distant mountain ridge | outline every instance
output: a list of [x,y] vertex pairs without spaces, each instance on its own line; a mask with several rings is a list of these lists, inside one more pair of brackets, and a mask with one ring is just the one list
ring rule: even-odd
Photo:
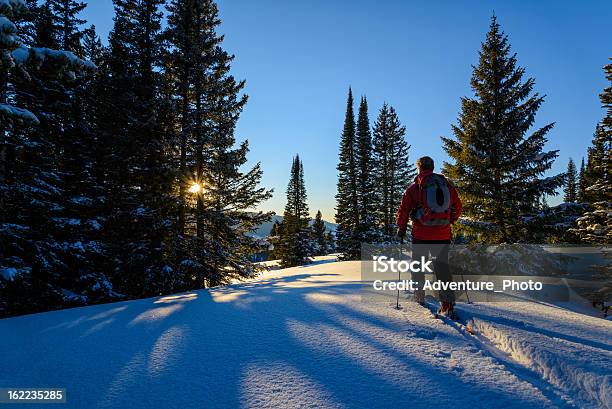
[[[282,223],[283,216],[278,215],[274,215],[271,220],[260,225],[253,233],[253,235],[263,238],[268,237],[273,225],[277,221]],[[337,226],[338,225],[334,223],[328,222],[324,220],[325,227],[327,231],[331,231],[335,234]],[[315,219],[311,219],[311,225]]]

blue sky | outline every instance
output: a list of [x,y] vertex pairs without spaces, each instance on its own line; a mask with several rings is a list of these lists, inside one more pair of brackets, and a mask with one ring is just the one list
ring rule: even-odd
[[[552,172],[564,172],[569,156],[579,162],[590,142],[596,124],[604,114],[597,97],[606,84],[602,68],[612,56],[612,43],[607,29],[612,16],[612,2],[607,0],[582,2],[513,0],[497,1],[364,1],[350,0],[324,1],[220,0],[219,5],[223,23],[219,31],[226,35],[224,47],[236,55],[232,73],[239,79],[246,79],[250,99],[239,123],[236,137],[249,139],[251,148],[250,161],[261,161],[264,171],[263,185],[276,189],[274,197],[260,208],[282,213],[292,156],[298,152],[303,160],[311,213],[321,210],[326,220],[333,220],[335,202],[337,151],[344,118],[347,88],[351,85],[355,96],[366,95],[369,102],[371,123],[384,100],[395,106],[406,129],[413,159],[426,154],[441,162],[446,158],[438,136],[448,135],[459,111],[461,96],[470,95],[469,78],[493,11],[510,40],[519,62],[536,81],[536,91],[548,96],[537,117],[536,126],[556,121],[547,148],[561,150]],[[112,25],[112,0],[94,0],[83,15],[105,38]]]

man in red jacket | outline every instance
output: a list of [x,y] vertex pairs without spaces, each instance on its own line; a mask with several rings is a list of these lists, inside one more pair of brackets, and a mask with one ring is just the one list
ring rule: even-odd
[[[451,238],[451,224],[455,223],[461,214],[462,208],[461,201],[455,187],[442,175],[434,173],[434,162],[432,158],[426,156],[417,160],[418,173],[413,184],[408,187],[403,195],[396,222],[398,227],[398,236],[403,239],[406,234],[408,221],[412,219],[412,241],[413,245],[412,258],[416,260],[423,256],[428,257],[430,253],[434,259],[433,268],[437,280],[444,282],[452,282],[448,261],[448,255]],[[449,316],[453,316],[453,311],[455,299],[453,290],[439,291],[441,304],[439,313]],[[413,280],[419,282],[418,286],[422,288],[424,280],[424,272],[413,273]],[[424,303],[424,293],[423,289],[417,289],[415,293],[415,302]]]

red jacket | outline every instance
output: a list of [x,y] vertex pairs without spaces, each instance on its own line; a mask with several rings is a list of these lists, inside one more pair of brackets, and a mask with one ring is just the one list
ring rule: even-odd
[[[419,205],[419,185],[425,178],[434,172],[427,170],[418,174],[415,179],[415,182],[408,187],[403,195],[400,207],[397,215],[396,222],[399,229],[405,231],[412,211]],[[427,226],[417,221],[412,221],[412,237],[421,240],[450,240],[451,236],[451,228],[450,224],[439,226]],[[462,210],[462,206],[461,201],[456,189],[449,181],[450,199],[450,206],[453,210],[451,213],[452,217],[451,224],[457,221],[461,214]]]

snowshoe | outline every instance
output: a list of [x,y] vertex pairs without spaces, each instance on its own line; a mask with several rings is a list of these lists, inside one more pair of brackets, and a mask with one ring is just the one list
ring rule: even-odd
[[437,316],[449,318],[453,320],[457,320],[458,318],[454,310],[454,303],[448,302],[442,302],[436,314]]

